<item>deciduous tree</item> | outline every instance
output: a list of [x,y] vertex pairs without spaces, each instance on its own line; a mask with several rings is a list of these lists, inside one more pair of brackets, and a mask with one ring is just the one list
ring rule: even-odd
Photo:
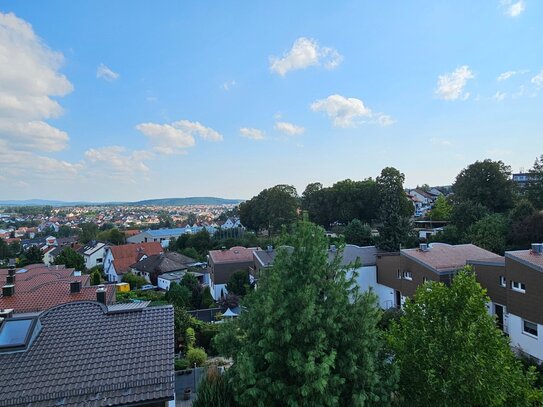
[[509,345],[508,340],[497,327],[494,318],[487,312],[486,303],[490,300],[469,269],[465,269],[454,278],[452,285],[448,287],[442,283],[430,282],[419,287],[412,301],[408,301],[399,323],[393,323],[390,333],[391,345],[400,368],[400,404],[406,406],[530,406],[531,378],[524,374]]

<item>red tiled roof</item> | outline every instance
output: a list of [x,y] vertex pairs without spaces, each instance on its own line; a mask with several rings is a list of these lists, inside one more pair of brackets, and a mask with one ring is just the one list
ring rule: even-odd
[[140,231],[135,229],[130,229],[132,230],[127,230],[123,231],[123,232],[126,237],[130,237],[136,235],[140,233]]
[[438,271],[444,271],[457,269],[466,265],[469,260],[481,260],[490,261],[492,258],[499,262],[502,257],[472,244],[452,245],[441,243],[433,243],[427,251],[423,251],[419,249],[405,249],[400,252]]
[[[16,313],[29,312],[37,312],[68,302],[86,300],[96,300],[96,287],[89,286],[90,275],[73,276],[74,269],[53,266],[49,267],[42,264],[34,264],[18,270],[15,275],[15,295],[8,297],[0,296],[0,309],[5,308],[13,308]],[[114,303],[115,299],[115,286],[111,285],[106,287],[107,292],[106,301],[109,304]],[[72,294],[70,292],[70,281],[81,281],[81,292]],[[4,285],[8,274],[8,269],[0,269],[0,285]],[[24,272],[19,272],[22,270],[27,270]]]
[[124,274],[130,270],[130,266],[138,261],[142,253],[148,256],[161,253],[164,251],[160,243],[161,242],[145,242],[147,243],[128,244],[117,246],[112,246],[110,247],[113,257],[113,263],[118,274]]
[[214,264],[220,263],[231,262],[249,262],[253,260],[253,252],[261,248],[247,248],[239,246],[235,246],[228,250],[213,250],[208,252]]
[[[36,312],[45,310],[61,304],[77,301],[96,301],[96,286],[91,286],[81,287],[80,293],[70,293],[70,281],[51,281],[30,292],[20,293],[16,282],[15,287],[15,294],[10,297],[0,297],[0,308],[7,309],[14,309],[15,313]],[[115,285],[106,285],[106,300],[107,304],[113,304],[115,301]]]

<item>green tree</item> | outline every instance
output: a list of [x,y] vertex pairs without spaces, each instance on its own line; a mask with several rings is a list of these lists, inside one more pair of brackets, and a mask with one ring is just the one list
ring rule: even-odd
[[80,226],[79,241],[84,244],[88,243],[89,241],[94,240],[97,238],[98,232],[98,227],[96,224],[89,222],[85,223],[82,223]]
[[543,209],[543,154],[538,158],[536,158],[535,162],[533,167],[529,170],[530,180],[526,186],[526,195],[535,207],[540,210]]
[[186,359],[188,360],[190,366],[202,366],[205,362],[207,359],[207,355],[204,349],[199,347],[195,347],[197,348],[191,348],[187,351],[186,355]]
[[505,250],[507,232],[508,226],[507,221],[503,215],[499,214],[491,214],[476,222],[469,230],[468,234],[472,243],[485,249],[499,254],[503,254]]
[[501,161],[493,161],[488,159],[483,161],[477,161],[461,171],[456,178],[453,188],[455,195],[455,199],[462,201],[471,201],[484,206],[493,212],[505,212],[513,206],[514,190],[514,186],[513,182],[510,178],[511,173],[510,168]]
[[442,194],[436,200],[433,207],[430,212],[430,216],[431,220],[435,220],[446,221],[450,220],[452,213],[452,206]]
[[510,221],[514,222],[518,222],[535,213],[536,210],[530,201],[526,199],[520,199],[515,205],[509,214]]
[[353,219],[345,228],[344,233],[346,243],[362,246],[370,245],[372,242],[372,228],[367,224],[363,224],[359,219]]
[[408,301],[399,323],[393,323],[390,332],[390,342],[400,369],[400,404],[406,406],[459,406],[529,406],[530,388],[531,379],[524,374],[510,347],[507,339],[497,327],[493,317],[487,313],[486,303],[490,301],[470,270],[466,268],[455,277],[450,288],[443,283],[429,282],[419,287],[412,301]]
[[509,231],[508,238],[508,242],[512,249],[525,249],[529,247],[531,243],[539,242],[543,242],[543,212],[536,212],[519,221],[513,222]]
[[43,254],[40,249],[36,246],[31,246],[23,255],[21,259],[21,266],[25,266],[26,265],[43,263]]
[[471,201],[461,201],[454,204],[451,216],[451,223],[456,226],[461,235],[465,234],[471,225],[489,214],[489,209],[482,205],[482,204]]
[[65,265],[66,268],[74,268],[75,270],[84,271],[86,270],[85,263],[83,256],[78,253],[71,248],[67,247],[55,258],[54,263],[56,265]]
[[124,282],[129,283],[131,291],[132,290],[138,289],[140,288],[144,285],[148,284],[147,280],[144,277],[138,276],[132,273],[128,272],[123,275],[122,280]]
[[264,190],[250,200],[240,204],[240,219],[242,224],[251,229],[257,231],[266,229],[270,235],[275,232],[279,231],[282,225],[288,225],[297,219],[297,210],[299,206],[299,200],[295,187],[288,185],[277,185]]
[[185,307],[190,306],[190,302],[191,292],[186,286],[178,284],[177,282],[172,282],[168,290],[165,295],[165,299],[170,303],[178,307]]
[[70,226],[66,225],[63,225],[59,227],[59,229],[58,234],[57,232],[58,237],[67,237],[71,236],[75,234],[75,232]]
[[401,246],[406,246],[411,239],[412,232],[413,231],[409,217],[413,212],[413,207],[407,198],[403,188],[404,174],[394,168],[388,167],[382,170],[381,175],[377,178],[380,206],[380,221],[382,225],[379,229],[380,237],[379,235],[378,246],[385,251],[398,251]]
[[230,277],[227,283],[226,287],[229,293],[232,293],[239,296],[244,296],[248,293],[250,289],[249,280],[249,272],[246,270],[238,270],[233,273]]
[[96,285],[100,285],[101,283],[101,272],[98,270],[93,270],[90,275],[91,283],[91,285],[95,286]]
[[[295,250],[279,249],[272,269],[262,274],[258,288],[245,298],[244,305],[248,310],[240,314],[236,323],[240,331],[241,345],[234,350],[233,381],[238,405],[246,406],[385,406],[390,404],[396,377],[391,361],[383,355],[383,341],[377,325],[380,312],[376,307],[376,296],[372,292],[361,294],[354,278],[347,278],[347,270],[341,267],[339,257],[330,263],[327,256],[327,241],[323,229],[307,222],[299,222],[291,236],[285,236],[282,243],[291,245]],[[300,281],[310,282],[303,285]]]

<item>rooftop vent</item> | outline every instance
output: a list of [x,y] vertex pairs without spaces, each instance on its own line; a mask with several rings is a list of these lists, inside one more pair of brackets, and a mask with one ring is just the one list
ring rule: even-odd
[[4,319],[4,320],[12,317],[13,315],[13,309],[0,309],[0,318]]
[[419,246],[419,250],[425,252],[429,250],[428,244],[425,243],[421,243]]
[[99,285],[97,290],[96,293],[96,295],[97,301],[105,305],[106,303],[106,290],[104,286],[103,285]]
[[15,284],[15,275],[8,275],[6,278],[6,283],[7,285],[11,285]]
[[81,290],[81,281],[74,281],[70,282],[70,293],[79,293]]
[[7,285],[7,284],[2,287],[2,295],[5,297],[9,297],[14,295],[15,293],[15,285],[11,284],[12,285]]
[[543,252],[543,243],[532,243],[531,248],[532,246],[532,253],[535,254],[542,254]]

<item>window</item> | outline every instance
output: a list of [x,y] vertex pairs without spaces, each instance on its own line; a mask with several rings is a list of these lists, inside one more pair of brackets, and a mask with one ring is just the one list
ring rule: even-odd
[[511,281],[511,289],[512,289],[519,292],[525,293],[526,288],[524,283],[513,281]]
[[429,281],[427,277],[423,277],[423,283],[425,283]]
[[403,275],[404,279],[408,280],[412,280],[412,273],[409,271],[405,271]]
[[523,320],[523,331],[526,335],[527,334],[537,337],[538,335],[538,328],[537,324],[533,323],[529,321]]
[[397,273],[397,277],[398,279],[402,279],[402,274],[400,270],[398,270]]
[[506,278],[503,276],[499,276],[499,278],[500,286],[505,287],[506,287]]
[[102,263],[103,259],[101,258],[97,258],[96,261],[96,263]]

